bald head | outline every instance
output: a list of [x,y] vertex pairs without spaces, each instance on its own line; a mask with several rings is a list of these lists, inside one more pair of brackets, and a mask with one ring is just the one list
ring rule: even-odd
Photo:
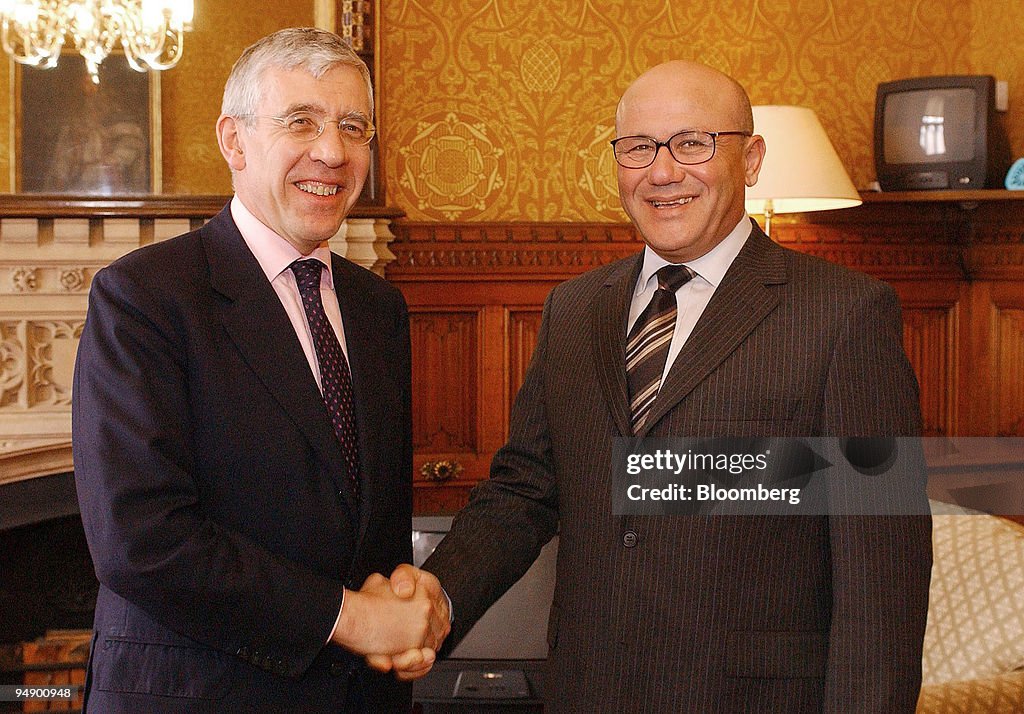
[[[753,121],[750,101],[745,90],[736,80],[717,70],[699,63],[683,60],[674,60],[656,66],[641,74],[625,91],[618,105],[616,113],[616,127],[620,130],[623,116],[637,105],[658,97],[682,98],[696,106],[703,106],[708,114],[716,116],[716,121],[728,123],[728,129],[753,132]],[[723,127],[695,127],[684,128],[715,130]]]
[[[617,179],[621,203],[649,247],[668,262],[679,263],[695,259],[709,252],[732,232],[743,229],[745,189],[755,184],[765,150],[763,138],[754,134],[751,105],[744,89],[733,78],[704,65],[687,61],[672,61],[654,67],[640,75],[623,94],[616,113],[616,143],[625,137],[635,137],[621,146],[646,149],[643,159],[653,156],[650,164],[628,160],[617,165]],[[703,152],[693,162],[695,145]]]

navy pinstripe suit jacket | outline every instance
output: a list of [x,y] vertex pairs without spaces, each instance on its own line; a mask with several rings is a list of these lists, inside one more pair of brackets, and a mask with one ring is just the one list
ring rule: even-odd
[[[624,362],[625,324],[641,258],[634,257],[600,268],[557,287],[548,298],[533,360],[513,409],[510,438],[494,459],[490,479],[480,485],[425,568],[437,574],[452,599],[456,616],[451,642],[456,642],[497,597],[523,573],[556,529],[560,535],[555,596],[549,625],[548,706],[551,712],[912,712],[917,698],[931,561],[930,524],[928,517],[791,517],[612,516],[610,457],[613,437],[630,435]],[[921,430],[917,383],[902,347],[900,309],[893,290],[877,280],[775,245],[755,226],[669,372],[644,431],[651,436],[838,436],[915,435]],[[626,531],[637,534],[635,548],[623,545]]]

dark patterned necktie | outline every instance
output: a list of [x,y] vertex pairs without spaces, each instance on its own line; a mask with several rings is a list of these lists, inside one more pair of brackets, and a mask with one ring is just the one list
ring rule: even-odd
[[323,263],[316,259],[297,260],[290,266],[295,276],[310,330],[319,365],[323,398],[336,435],[340,443],[347,470],[346,482],[354,501],[358,506],[360,493],[360,467],[357,424],[355,418],[352,382],[348,364],[341,346],[324,310],[320,288]]
[[695,273],[686,266],[668,265],[657,271],[658,288],[650,302],[637,319],[627,338],[626,353],[626,366],[632,424],[634,435],[641,430],[660,389],[662,376],[665,367],[676,322],[677,306],[675,293],[684,284],[694,277]]

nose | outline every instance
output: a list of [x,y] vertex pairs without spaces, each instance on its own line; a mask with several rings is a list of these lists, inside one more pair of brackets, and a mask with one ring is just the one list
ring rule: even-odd
[[647,178],[650,183],[657,185],[662,185],[682,181],[686,175],[686,166],[678,162],[672,155],[667,146],[659,146],[653,162],[647,169]]
[[321,162],[330,167],[339,167],[348,160],[348,152],[352,150],[342,137],[337,127],[337,121],[327,121],[321,134],[311,142],[309,154],[311,159]]

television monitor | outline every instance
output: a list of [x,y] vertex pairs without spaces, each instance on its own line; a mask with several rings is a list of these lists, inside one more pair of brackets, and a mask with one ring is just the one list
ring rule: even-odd
[[[532,566],[484,615],[450,654],[448,659],[463,660],[545,660],[548,654],[547,627],[554,589],[558,539],[556,535],[543,549]],[[413,517],[413,564],[419,567],[448,532],[453,519],[449,517]]]
[[1009,164],[1009,148],[1002,125],[995,110],[995,80],[989,74],[909,78],[882,83],[877,87],[874,129],[874,151],[878,182],[883,190],[975,189],[998,187]]

